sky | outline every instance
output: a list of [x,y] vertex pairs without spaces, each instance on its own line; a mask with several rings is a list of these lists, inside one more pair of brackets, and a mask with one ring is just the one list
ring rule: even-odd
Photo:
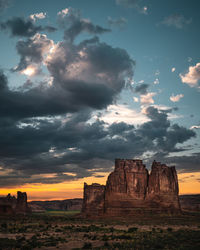
[[178,173],[180,194],[189,194],[200,193],[200,57],[199,52],[200,36],[199,31],[200,23],[199,12],[200,4],[199,0],[85,0],[45,0],[41,1],[27,0],[0,0],[0,196],[9,193],[15,194],[17,190],[27,191],[29,200],[62,199],[83,197],[83,182],[105,184],[108,174],[113,170],[115,158],[138,158],[143,160],[149,170],[154,159],[171,166],[175,165]]

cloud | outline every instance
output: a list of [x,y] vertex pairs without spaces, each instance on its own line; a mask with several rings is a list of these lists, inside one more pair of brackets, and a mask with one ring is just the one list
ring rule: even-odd
[[9,90],[4,81],[4,89],[1,93],[1,99],[0,116],[9,116],[9,114],[19,118],[50,115],[58,115],[70,112],[75,112],[85,108],[101,109],[113,103],[117,96],[125,86],[126,82],[126,78],[132,78],[134,62],[129,56],[125,50],[118,48],[113,48],[105,43],[100,43],[98,39],[87,40],[77,45],[70,44],[66,42],[60,42],[56,45],[44,35],[38,34],[26,41],[19,41],[17,44],[17,50],[21,57],[20,62],[15,70],[29,75],[34,73],[33,64],[39,65],[44,59],[44,54],[48,52],[45,63],[50,74],[51,84],[49,84],[49,79],[45,82],[41,82],[40,84],[29,89],[24,92]]
[[158,150],[158,152],[165,154],[167,153],[165,152],[170,152],[178,150],[176,147],[177,142],[178,143],[182,143],[190,138],[195,136],[195,133],[190,133],[194,131],[192,131],[177,124],[173,124],[171,125],[169,120],[167,118],[167,112],[163,111],[159,111],[159,110],[151,106],[146,109],[147,115],[147,116],[152,120],[148,122],[143,124],[139,130],[139,132],[145,137],[146,135],[149,139],[153,140],[157,139],[155,140]]
[[134,102],[139,102],[139,98],[135,97],[133,97]]
[[46,18],[46,13],[42,12],[38,13],[32,14],[30,16],[30,19],[34,21],[34,22],[38,19],[42,19]]
[[142,124],[147,121],[148,121],[148,118],[143,114],[131,108],[126,105],[121,105],[117,104],[119,105],[111,105],[107,107],[106,111],[104,111],[100,113],[98,113],[98,119],[103,121],[106,123],[110,124],[115,123],[119,123],[123,122],[127,124],[138,125],[138,124]]
[[183,94],[178,94],[174,96],[174,95],[173,93],[171,97],[170,95],[170,100],[173,102],[179,102],[181,98],[185,97],[184,96]]
[[[96,38],[85,41],[78,46],[72,45],[66,42],[61,42],[56,46],[51,55],[51,56],[46,59],[47,68],[54,78],[54,83],[64,87],[73,95],[79,95],[78,101],[84,99],[88,102],[92,101],[97,104],[101,95],[103,99],[109,97],[109,103],[113,101],[114,96],[120,92],[125,86],[125,77],[131,79],[132,79],[134,62],[129,56],[125,50],[118,48],[113,48],[105,43],[100,43],[98,39]],[[94,94],[90,92],[90,87]],[[90,99],[87,93],[90,93]],[[95,94],[97,94],[96,99],[95,98]],[[82,85],[78,82],[82,82]],[[82,89],[82,92],[79,90]]]
[[[0,128],[0,137],[4,147],[0,147],[0,165],[2,166],[0,179],[1,186],[13,186],[25,183],[57,183],[69,180],[90,176],[96,172],[101,171],[110,171],[113,163],[113,159],[117,157],[133,158],[143,154],[151,148],[152,152],[159,152],[166,155],[170,152],[179,151],[183,150],[176,147],[177,143],[181,143],[195,136],[194,132],[185,128],[181,127],[176,124],[171,125],[166,112],[157,109],[152,107],[147,108],[147,117],[143,117],[140,124],[137,128],[132,124],[127,124],[135,121],[140,116],[126,107],[117,105],[119,106],[111,106],[107,116],[109,123],[106,123],[106,116],[102,115],[98,117],[91,123],[89,122],[93,116],[93,112],[88,109],[83,109],[79,112],[71,113],[67,115],[25,118],[19,120],[15,120],[14,113],[8,112],[9,116],[3,117],[1,113]],[[1,75],[1,86],[6,89],[6,78]],[[23,105],[20,109],[30,109],[29,103],[22,100]],[[121,116],[129,111],[129,120],[122,121]],[[112,120],[113,114],[117,116],[116,112],[119,112],[119,120]],[[37,115],[37,106],[34,106]],[[54,97],[50,100],[55,102]]]
[[60,26],[61,27],[65,29],[64,39],[68,41],[73,42],[74,40],[80,33],[85,32],[95,35],[100,34],[107,32],[109,32],[112,30],[104,28],[98,25],[94,25],[89,19],[81,18],[81,16],[80,11],[72,8],[67,8],[59,12],[58,13],[58,22]]
[[[95,37],[74,44],[72,39],[55,43],[45,35],[36,32],[33,36],[17,42],[17,51],[20,56],[20,61],[15,70],[30,75],[33,70],[33,65],[38,67],[41,65],[46,66],[48,74],[46,80],[36,83],[29,79],[18,88],[14,89],[8,88],[14,84],[9,83],[4,73],[0,71],[0,98],[1,102],[0,109],[0,186],[15,186],[27,183],[60,183],[68,180],[72,180],[94,175],[98,172],[104,172],[111,171],[114,158],[130,158],[139,157],[151,149],[152,153],[168,157],[171,152],[180,152],[185,150],[178,145],[196,136],[194,131],[172,123],[169,119],[172,109],[163,110],[153,107],[147,107],[145,114],[138,112],[126,105],[117,105],[117,98],[126,86],[127,79],[133,80],[134,67],[135,63],[124,49],[113,47]],[[142,82],[137,93],[145,93],[140,96],[141,103],[148,104],[153,102],[152,98],[156,93],[146,91],[148,87]],[[73,21],[66,30],[75,25]],[[68,15],[67,9],[62,15]],[[77,16],[73,12],[73,16],[77,21]]]
[[159,84],[159,80],[160,79],[156,78],[153,83],[156,85]]
[[141,7],[142,1],[140,0],[116,0],[116,4],[119,5],[123,6],[127,8],[132,8],[136,9],[139,13],[146,14],[147,14],[148,8],[149,7],[145,6]]
[[174,66],[171,70],[171,72],[175,72],[176,68]]
[[17,43],[16,47],[17,51],[20,56],[20,61],[18,65],[12,70],[15,71],[19,71],[23,74],[30,75],[34,75],[39,72],[39,69],[44,59],[45,55],[46,54],[50,53],[50,50],[54,48],[54,44],[53,40],[48,39],[46,35],[42,34],[36,33],[33,37],[29,38],[25,41],[20,39]]
[[194,125],[189,128],[191,129],[200,129],[200,125]]
[[200,158],[200,153],[194,153],[192,154],[187,156],[187,155],[180,156],[166,157],[164,159],[167,164],[176,165],[176,169],[182,173],[187,173],[196,172],[200,170],[200,164],[199,166]]
[[[138,85],[134,88],[134,92],[140,94],[140,103],[143,105],[149,105],[154,103],[153,96],[157,95],[156,94],[155,92],[147,92],[147,88],[148,89],[150,85],[148,84],[143,83],[139,85]],[[138,99],[134,99],[134,101],[136,100]]]
[[187,73],[185,74],[181,74],[179,75],[181,79],[182,82],[187,84],[191,87],[199,87],[200,77],[200,63],[198,63],[194,66],[190,66]]
[[186,19],[183,15],[178,14],[174,14],[165,18],[164,19],[161,23],[165,25],[171,27],[169,26],[174,27],[178,29],[182,29],[185,25],[187,25],[191,24],[192,20],[190,17],[190,19]]
[[146,6],[144,6],[141,11],[143,14],[148,14],[148,7]]
[[155,92],[150,92],[146,94],[140,96],[140,101],[142,105],[146,105],[153,104],[154,103],[153,96],[157,95],[156,94]]
[[1,30],[10,31],[11,35],[14,36],[29,37],[33,36],[38,32],[42,31],[53,32],[57,29],[51,26],[43,26],[45,27],[35,25],[31,19],[24,20],[26,19],[19,17],[13,17],[5,22],[1,22],[0,25]]
[[136,86],[134,90],[135,93],[138,93],[142,95],[146,95],[147,94],[147,90],[149,86],[149,84],[142,83],[142,84]]
[[127,19],[126,19],[123,17],[117,18],[119,19],[114,19],[110,17],[108,17],[107,21],[108,19],[108,23],[112,28],[112,26],[115,27],[124,28],[127,23]]

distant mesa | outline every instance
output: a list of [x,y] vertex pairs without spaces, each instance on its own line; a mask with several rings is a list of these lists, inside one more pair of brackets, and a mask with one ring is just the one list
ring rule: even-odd
[[82,209],[82,213],[84,217],[99,216],[112,216],[117,217],[144,214],[166,213],[171,214],[176,214],[181,212],[181,211],[178,193],[179,193],[177,173],[175,167],[168,167],[167,165],[154,161],[152,165],[150,174],[141,160],[135,159],[136,160],[128,159],[115,159],[115,169],[108,177],[106,185],[102,185],[95,183],[91,185],[84,184],[84,195]]
[[12,196],[9,194],[5,197],[0,198],[0,216],[3,215],[13,215],[20,214],[24,215],[31,212],[31,210],[28,206],[27,201],[27,196],[26,192],[22,192],[18,191],[17,194],[17,198],[14,196]]
[[45,201],[32,201],[28,203],[29,207],[31,208],[32,212],[42,212],[50,210],[65,211],[80,211],[82,207],[82,199],[78,198],[76,198],[74,199],[57,200]]

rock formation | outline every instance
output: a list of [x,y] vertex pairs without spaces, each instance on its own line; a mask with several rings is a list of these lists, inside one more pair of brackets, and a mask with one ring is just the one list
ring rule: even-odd
[[90,216],[90,214],[94,215],[95,216],[103,215],[104,207],[104,203],[105,187],[104,185],[96,184],[98,183],[94,183],[91,185],[87,185],[85,182],[84,185],[84,196],[82,208],[82,212],[85,213],[86,216]]
[[148,213],[175,213],[180,212],[180,205],[178,195],[178,181],[175,167],[169,167],[154,160],[150,174],[141,160],[133,160],[115,159],[115,169],[108,177],[106,185],[93,184],[91,185],[84,184],[84,195],[82,213],[87,216],[123,216]]
[[21,214],[25,214],[30,212],[30,209],[27,204],[27,194],[24,192],[17,191],[17,199],[15,196],[11,196],[9,193],[6,197],[0,198],[0,215],[10,215]]

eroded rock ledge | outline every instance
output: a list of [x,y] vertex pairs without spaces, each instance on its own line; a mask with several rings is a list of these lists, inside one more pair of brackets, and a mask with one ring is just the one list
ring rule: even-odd
[[180,213],[180,206],[178,194],[178,180],[175,167],[170,167],[155,161],[153,162],[150,174],[141,160],[117,159],[115,161],[115,169],[108,177],[106,185],[95,184],[88,185],[84,182],[84,196],[82,210],[82,214],[85,216],[117,216],[115,217],[125,216],[148,213],[148,214],[159,213]]

